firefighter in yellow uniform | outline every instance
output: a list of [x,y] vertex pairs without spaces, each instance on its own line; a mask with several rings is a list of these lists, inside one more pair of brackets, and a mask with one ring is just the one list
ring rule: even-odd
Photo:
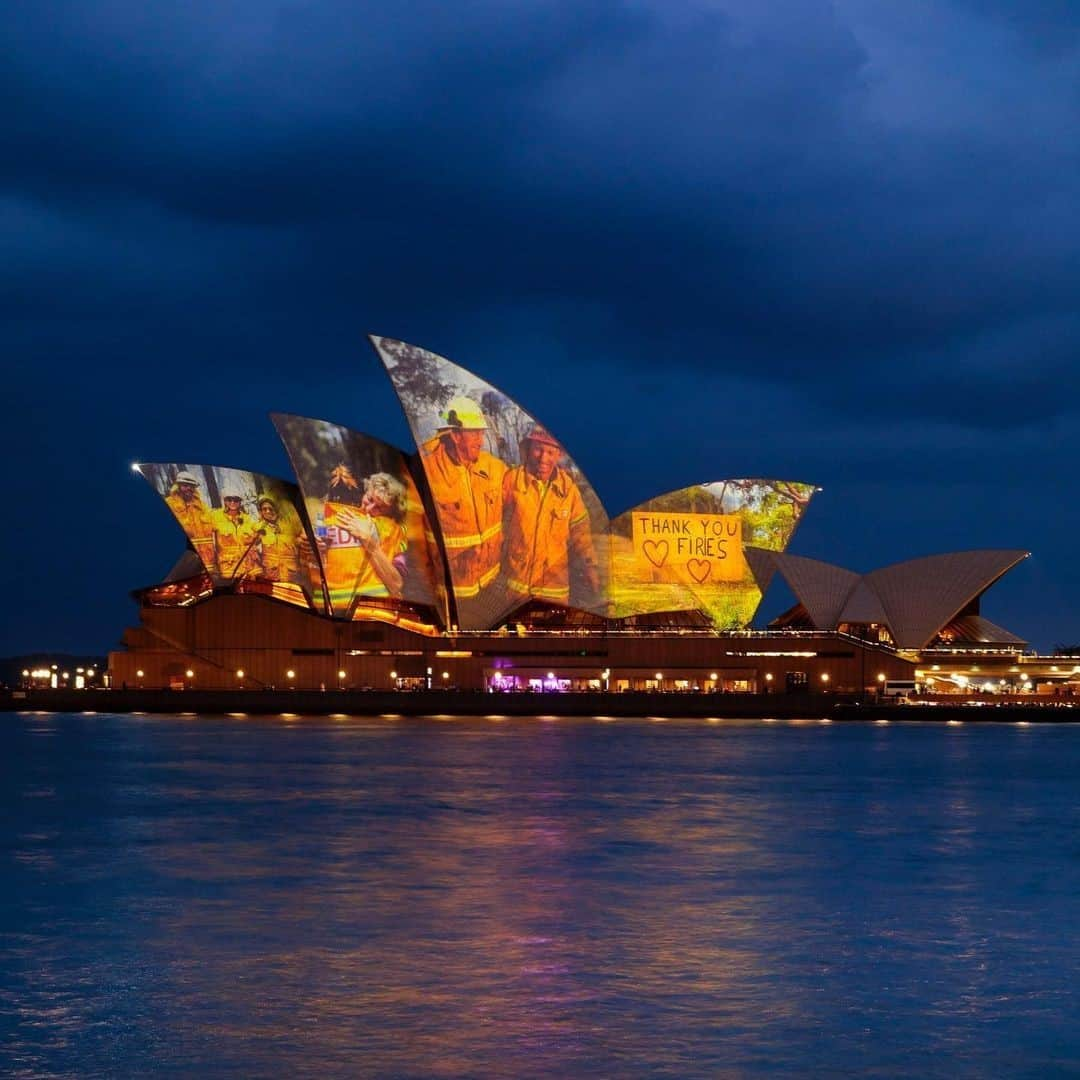
[[198,481],[190,472],[178,472],[165,501],[188,537],[196,553],[209,573],[216,574],[217,568],[210,511],[206,507],[198,493]]
[[407,494],[404,485],[389,473],[376,473],[364,479],[364,492],[359,507],[329,498],[324,504],[323,525],[319,532],[325,572],[332,610],[338,615],[348,615],[357,597],[402,597],[404,588],[406,564],[407,536],[403,523]]
[[423,464],[442,534],[461,626],[468,629],[483,628],[504,606],[498,597],[490,598],[490,588],[499,576],[503,520],[503,482],[508,466],[483,448],[488,424],[480,406],[467,397],[455,397],[440,414],[439,434],[423,446]]
[[232,491],[223,495],[224,507],[210,512],[218,574],[227,583],[259,575],[258,525],[242,511],[242,497]]
[[563,605],[570,604],[572,573],[576,600],[581,607],[596,602],[599,581],[588,513],[576,482],[558,463],[564,453],[560,444],[544,429],[535,423],[522,443],[524,464],[507,472],[504,483],[505,546],[503,559],[508,593],[520,599],[531,597]]
[[283,519],[276,501],[267,494],[258,499],[259,520],[258,525],[261,571],[261,576],[270,582],[297,583],[301,581],[301,560],[303,535],[299,520]]

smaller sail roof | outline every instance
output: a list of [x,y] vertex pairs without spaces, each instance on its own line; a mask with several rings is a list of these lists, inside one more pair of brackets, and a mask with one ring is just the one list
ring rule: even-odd
[[923,649],[942,628],[1005,573],[1029,555],[1023,550],[979,550],[933,555],[888,566],[866,575],[865,580],[881,600],[887,616],[889,628],[899,648]]
[[1029,553],[1021,550],[986,550],[946,553],[897,563],[863,575],[824,562],[782,553],[748,549],[747,557],[755,577],[764,589],[775,572],[781,573],[815,627],[832,630],[845,623],[886,625],[899,649],[924,649],[937,634],[955,620],[965,633],[979,635],[966,640],[991,640],[1021,644],[1021,640],[969,610],[983,592]]

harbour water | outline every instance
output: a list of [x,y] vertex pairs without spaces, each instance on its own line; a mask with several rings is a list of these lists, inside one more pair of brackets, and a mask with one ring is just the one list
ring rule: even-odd
[[10,714],[0,719],[0,1074],[11,1076],[367,1076],[380,1077],[1047,1076],[1080,1074],[1080,728],[1069,725],[510,719]]

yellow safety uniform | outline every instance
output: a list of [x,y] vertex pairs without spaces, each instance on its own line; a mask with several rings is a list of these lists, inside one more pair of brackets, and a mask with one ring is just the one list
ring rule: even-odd
[[259,575],[259,554],[256,543],[258,523],[242,512],[231,519],[224,509],[216,509],[210,512],[219,577],[228,582]]
[[456,463],[450,456],[440,437],[425,444],[423,463],[441,530],[455,596],[460,600],[473,598],[499,575],[503,521],[503,480],[507,471],[505,463],[482,450],[477,462],[468,466]]
[[[326,581],[330,594],[331,610],[337,615],[345,615],[356,596],[391,596],[390,590],[379,576],[360,538],[355,536],[337,521],[339,510],[346,509],[361,515],[359,507],[333,502],[325,502],[323,514],[326,531],[323,559]],[[404,527],[389,516],[368,517],[375,525],[379,535],[379,550],[392,562],[397,558],[399,571],[408,546]]]
[[262,575],[265,579],[276,582],[297,582],[301,579],[300,566],[302,535],[297,527],[293,527],[279,520],[275,522],[268,522],[260,518],[256,526],[261,533],[260,540]]
[[577,484],[564,469],[556,467],[546,485],[521,466],[508,471],[504,483],[504,514],[506,538],[504,554],[506,580],[509,591],[523,598],[528,596],[567,605],[570,597],[570,562],[572,557],[587,589],[591,592],[597,585],[596,563],[588,514]]
[[191,542],[194,550],[209,573],[217,573],[211,516],[197,493],[190,502],[186,502],[175,488],[164,499]]

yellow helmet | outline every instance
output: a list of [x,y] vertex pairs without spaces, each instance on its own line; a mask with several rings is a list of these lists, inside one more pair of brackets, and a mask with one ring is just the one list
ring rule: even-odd
[[459,430],[487,430],[488,424],[481,408],[474,400],[464,396],[456,396],[440,412],[441,428]]

